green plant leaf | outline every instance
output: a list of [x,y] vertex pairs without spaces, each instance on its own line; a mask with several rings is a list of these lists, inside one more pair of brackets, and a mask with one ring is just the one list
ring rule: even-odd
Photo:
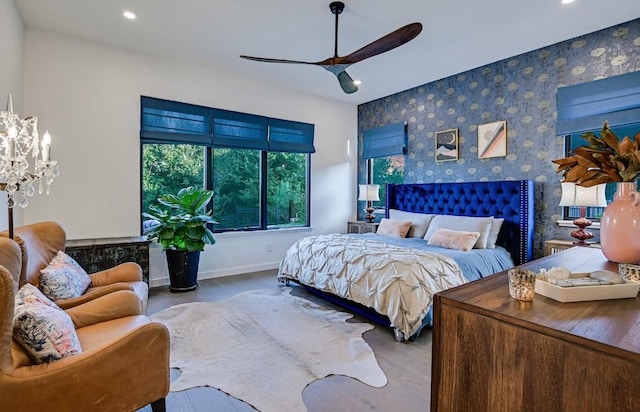
[[205,244],[215,244],[215,237],[206,225],[211,224],[217,224],[211,212],[205,212],[206,205],[213,197],[213,191],[197,189],[190,186],[179,190],[178,194],[165,194],[159,197],[158,202],[167,209],[154,206],[149,206],[149,213],[142,213],[146,219],[143,224],[145,234],[153,240],[157,239],[165,251],[169,249],[191,251],[202,251]]

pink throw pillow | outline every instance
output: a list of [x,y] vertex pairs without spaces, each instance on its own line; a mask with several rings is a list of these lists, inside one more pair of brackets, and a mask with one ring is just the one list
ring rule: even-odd
[[398,221],[390,219],[382,218],[378,228],[376,232],[378,234],[404,238],[407,234],[411,226],[411,221]]
[[438,228],[429,239],[428,244],[445,248],[466,251],[471,250],[480,236],[480,232],[472,232],[458,231],[442,228]]

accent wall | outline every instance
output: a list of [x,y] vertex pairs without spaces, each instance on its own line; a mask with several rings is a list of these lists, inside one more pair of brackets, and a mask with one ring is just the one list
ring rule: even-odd
[[[360,154],[362,134],[364,130],[404,121],[408,123],[409,144],[405,162],[405,183],[481,181],[528,179],[535,181],[536,193],[535,257],[542,255],[544,241],[551,239],[569,239],[569,229],[558,226],[556,222],[562,218],[559,204],[561,192],[560,177],[551,161],[564,156],[564,138],[556,136],[556,94],[557,88],[640,70],[640,18],[632,21],[480,67],[360,105],[358,109],[358,130]],[[505,120],[507,129],[506,156],[480,159],[478,155],[478,125]],[[457,161],[435,162],[435,133],[448,129],[459,129],[459,157]],[[358,183],[366,183],[366,163],[359,157],[358,168]]]

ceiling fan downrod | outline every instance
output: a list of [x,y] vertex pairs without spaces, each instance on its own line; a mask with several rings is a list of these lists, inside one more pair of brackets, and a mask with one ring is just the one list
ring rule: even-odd
[[343,2],[336,1],[329,4],[331,12],[335,15],[335,29],[334,38],[335,40],[334,45],[334,58],[340,57],[338,55],[338,17],[343,11],[345,6]]

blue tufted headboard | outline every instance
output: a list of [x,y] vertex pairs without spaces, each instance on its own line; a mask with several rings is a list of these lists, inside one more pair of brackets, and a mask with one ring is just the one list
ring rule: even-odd
[[386,218],[389,214],[389,209],[397,209],[410,212],[467,216],[492,216],[505,219],[497,243],[509,251],[517,266],[532,259],[534,228],[534,189],[533,182],[528,180],[515,181],[403,184],[388,184],[386,199]]

